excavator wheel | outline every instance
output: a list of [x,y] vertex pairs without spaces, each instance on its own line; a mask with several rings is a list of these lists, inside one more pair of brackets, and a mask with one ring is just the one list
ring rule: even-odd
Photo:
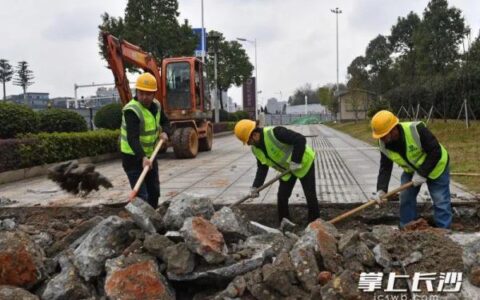
[[207,132],[206,137],[199,140],[199,151],[209,151],[212,149],[213,139],[213,135],[212,128],[209,126],[207,126]]
[[188,127],[180,128],[176,129],[173,135],[173,145],[175,156],[178,158],[193,158],[197,156],[199,146],[197,133],[194,128]]

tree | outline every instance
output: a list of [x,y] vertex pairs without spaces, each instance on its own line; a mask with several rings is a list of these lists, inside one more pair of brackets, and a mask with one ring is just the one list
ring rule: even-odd
[[30,70],[26,61],[20,61],[17,66],[15,76],[13,83],[14,85],[22,87],[23,91],[23,96],[25,104],[29,104],[27,103],[26,94],[27,88],[33,84],[34,84],[33,80],[34,78],[33,71]]
[[[237,86],[241,86],[246,80],[252,76],[253,66],[249,61],[249,59],[241,44],[236,41],[226,41],[222,33],[215,31],[209,31],[208,36],[207,45],[209,50],[208,54],[207,69],[210,86],[214,87],[214,62],[215,50],[217,55],[217,85],[221,96],[221,91],[227,91],[232,85]],[[220,96],[220,102],[222,108],[223,106],[223,100]],[[213,36],[217,37],[215,39],[211,38]]]
[[391,81],[391,76],[389,72],[389,69],[392,63],[390,56],[392,52],[391,47],[386,37],[382,35],[379,35],[371,41],[368,45],[366,49],[365,56],[365,61],[367,65],[369,78],[372,84],[372,89],[378,94],[382,94],[389,90],[392,86]]
[[460,55],[458,49],[459,45],[469,30],[465,23],[460,10],[453,7],[449,8],[447,0],[431,0],[424,11],[423,16],[423,20],[417,31],[415,31],[414,40],[417,50],[417,69],[424,79],[424,84],[428,84],[431,95],[431,104],[434,105],[440,100],[443,104],[443,117],[447,118],[447,99],[446,80],[448,73],[453,72],[458,65]]
[[3,100],[6,100],[6,82],[9,82],[12,78],[12,77],[14,70],[13,70],[11,65],[8,62],[8,60],[2,59],[0,59],[0,81],[2,82],[3,86]]
[[187,56],[192,56],[197,42],[197,38],[191,27],[186,20],[181,26],[176,18],[179,16],[177,0],[128,0],[124,18],[120,17],[117,18],[109,16],[107,12],[102,15],[102,24],[98,26],[100,30],[99,39],[100,52],[104,58],[102,31],[106,31],[118,37],[126,40],[138,46],[147,52],[151,53],[159,61],[166,57]]
[[289,97],[288,101],[289,105],[304,105],[305,103],[305,96],[307,96],[309,105],[310,104],[319,104],[320,102],[319,96],[317,90],[312,89],[311,84],[308,83],[303,86],[296,89],[293,96]]

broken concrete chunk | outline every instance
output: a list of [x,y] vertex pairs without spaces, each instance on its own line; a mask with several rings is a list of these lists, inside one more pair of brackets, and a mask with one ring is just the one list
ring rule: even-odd
[[322,300],[352,299],[362,299],[360,293],[358,289],[358,278],[353,272],[349,270],[345,270],[339,276],[334,278],[321,289]]
[[382,244],[379,244],[373,248],[373,251],[375,259],[376,262],[383,267],[386,268],[390,267],[392,260],[392,259],[389,253]]
[[293,223],[293,222],[286,218],[282,218],[279,229],[284,233],[287,232],[292,232],[298,227],[297,224]]
[[[47,248],[46,252],[48,256],[53,256],[62,251],[68,247],[78,239],[88,232],[95,226],[103,220],[104,218],[100,216],[96,216],[81,223],[77,226],[72,229],[72,231],[60,240],[55,242],[50,248]],[[74,244],[73,247],[77,247]]]
[[297,277],[301,283],[301,284],[307,291],[311,291],[318,283],[318,277],[319,271],[317,263],[315,256],[315,251],[313,247],[308,243],[302,243],[300,240],[293,248],[290,252],[290,257],[296,272]]
[[174,242],[173,242],[168,238],[164,236],[157,233],[153,234],[150,234],[146,235],[143,245],[147,251],[156,257],[161,259],[164,260],[164,253],[166,248],[174,245]]
[[356,230],[349,230],[344,234],[343,234],[338,242],[338,249],[342,254],[345,249],[346,248],[357,243],[359,239],[359,232]]
[[302,297],[300,296],[306,297],[306,293],[297,286],[297,282],[295,274],[295,268],[291,261],[289,254],[285,252],[283,252],[276,258],[272,264],[267,264],[262,267],[263,280],[269,288],[274,290],[278,292],[285,297],[293,296]]
[[167,247],[164,251],[163,255],[163,259],[167,264],[167,272],[180,275],[190,273],[194,270],[195,266],[195,257],[193,253],[188,249],[185,243],[180,243]]
[[74,263],[82,277],[88,280],[101,274],[106,260],[119,254],[134,240],[127,232],[134,227],[134,223],[132,221],[123,219],[117,216],[110,216],[93,228],[85,239],[74,251]]
[[242,216],[240,212],[232,210],[232,208],[225,206],[214,214],[210,221],[222,233],[224,237],[227,242],[233,242],[239,239],[244,239],[251,235],[248,229],[248,223],[244,216]]
[[237,276],[227,287],[226,289],[222,291],[215,295],[213,299],[216,300],[220,300],[231,299],[243,296],[244,293],[247,287],[246,285],[247,285],[246,281],[243,276]]
[[0,285],[0,299],[9,299],[30,300],[39,300],[38,296],[35,295],[24,289],[18,287],[6,285]]
[[372,227],[372,233],[375,238],[380,241],[384,241],[390,238],[396,230],[395,227],[387,225],[376,225]]
[[274,228],[269,227],[254,221],[250,221],[250,230],[255,234],[263,234],[267,233],[274,234],[281,234],[283,233],[279,230]]
[[17,226],[17,225],[14,219],[10,218],[5,218],[7,219],[0,220],[0,231],[7,230],[14,230]]
[[120,256],[114,259],[107,260],[106,265],[107,274],[104,287],[106,295],[109,299],[150,299],[171,300],[175,300],[175,292],[163,275],[159,271],[158,265],[153,257],[146,255],[139,255],[135,254],[128,257]]
[[75,267],[71,262],[69,257],[63,256],[59,259],[62,271],[51,279],[47,284],[45,289],[42,294],[42,299],[49,300],[72,299],[83,299],[97,296],[94,293],[95,289],[94,286],[84,281],[79,275]]
[[354,244],[352,244],[345,249],[343,253],[344,260],[346,264],[354,260],[360,264],[355,264],[360,268],[347,268],[359,272],[364,270],[363,266],[373,267],[375,264],[375,257],[371,250],[361,241],[358,241]]
[[164,236],[168,238],[175,243],[184,242],[184,240],[182,234],[178,231],[167,231]]
[[27,289],[32,287],[43,280],[45,276],[44,259],[43,250],[36,245],[27,234],[19,231],[4,231],[0,233],[0,285],[10,285],[27,288]]
[[331,234],[337,230],[332,225],[319,219],[309,224],[304,234],[298,242],[303,243],[308,242],[313,244],[316,253],[320,259],[319,264],[325,270],[337,273],[341,270],[342,258],[337,251],[337,241],[334,235]]
[[40,233],[31,237],[34,242],[40,247],[43,249],[47,248],[53,242],[52,237],[49,233],[45,232],[40,232]]
[[361,240],[371,249],[375,247],[376,245],[380,243],[380,241],[370,232],[363,232],[359,234],[360,241]]
[[262,299],[271,300],[282,299],[281,295],[277,292],[271,289],[263,282],[262,273],[261,269],[257,269],[250,272],[244,275],[247,286],[248,291],[257,299]]
[[192,195],[186,194],[180,199],[173,201],[169,206],[165,215],[163,219],[165,225],[167,229],[172,230],[176,230],[180,229],[183,225],[185,220],[190,217],[201,216],[208,220],[212,217],[215,212],[211,198],[205,197],[200,197]]
[[281,234],[266,233],[249,237],[243,244],[240,248],[247,248],[252,249],[256,251],[267,251],[273,255],[277,255],[282,252],[287,252],[291,250],[296,241],[292,239]]
[[226,259],[228,251],[222,234],[217,229],[212,223],[202,217],[193,217],[186,219],[184,224],[180,231],[184,237],[187,247],[193,252],[198,254],[204,258],[208,263],[213,264],[221,263]]
[[328,233],[332,236],[336,238],[340,237],[340,234],[334,225],[330,223],[319,218],[318,219],[310,223],[304,231],[315,230],[316,228],[320,228]]

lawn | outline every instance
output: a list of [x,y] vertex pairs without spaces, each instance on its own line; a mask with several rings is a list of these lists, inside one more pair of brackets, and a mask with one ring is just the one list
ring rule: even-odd
[[[470,128],[467,129],[464,122],[449,119],[446,123],[442,120],[435,120],[428,123],[428,128],[434,133],[437,138],[446,148],[450,155],[450,160],[451,172],[468,173],[480,173],[480,121],[473,122]],[[373,145],[375,145],[375,141],[371,136],[371,130],[368,121],[360,121],[356,123],[352,122],[338,123],[327,123],[326,125],[339,130]],[[452,176],[453,180],[466,186],[471,190],[480,194],[480,177],[460,176]]]

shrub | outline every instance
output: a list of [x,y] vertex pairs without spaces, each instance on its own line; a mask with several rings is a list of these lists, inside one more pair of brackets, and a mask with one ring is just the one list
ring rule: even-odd
[[38,117],[39,123],[38,128],[40,132],[46,132],[50,133],[55,132],[80,132],[88,130],[87,124],[84,118],[79,114],[73,111],[68,110],[64,109],[49,109],[38,112]]
[[6,139],[0,140],[0,172],[2,172],[39,165],[58,162],[85,157],[118,152],[119,150],[118,144],[119,130],[99,130],[77,133],[51,133],[29,134],[24,135],[16,139]]
[[248,119],[250,118],[249,113],[245,111],[238,111],[234,113],[236,115],[237,119],[237,120]]
[[388,101],[384,100],[378,100],[374,101],[368,110],[367,115],[370,118],[372,118],[378,111],[386,109],[390,109],[390,107]]
[[37,125],[37,117],[34,111],[26,106],[12,103],[3,103],[3,101],[0,105],[0,138],[6,139],[15,137],[18,134],[22,134],[30,132],[35,132]]
[[96,113],[94,119],[94,123],[97,128],[112,129],[119,129],[121,125],[122,119],[122,106],[118,103],[112,103],[104,106]]

